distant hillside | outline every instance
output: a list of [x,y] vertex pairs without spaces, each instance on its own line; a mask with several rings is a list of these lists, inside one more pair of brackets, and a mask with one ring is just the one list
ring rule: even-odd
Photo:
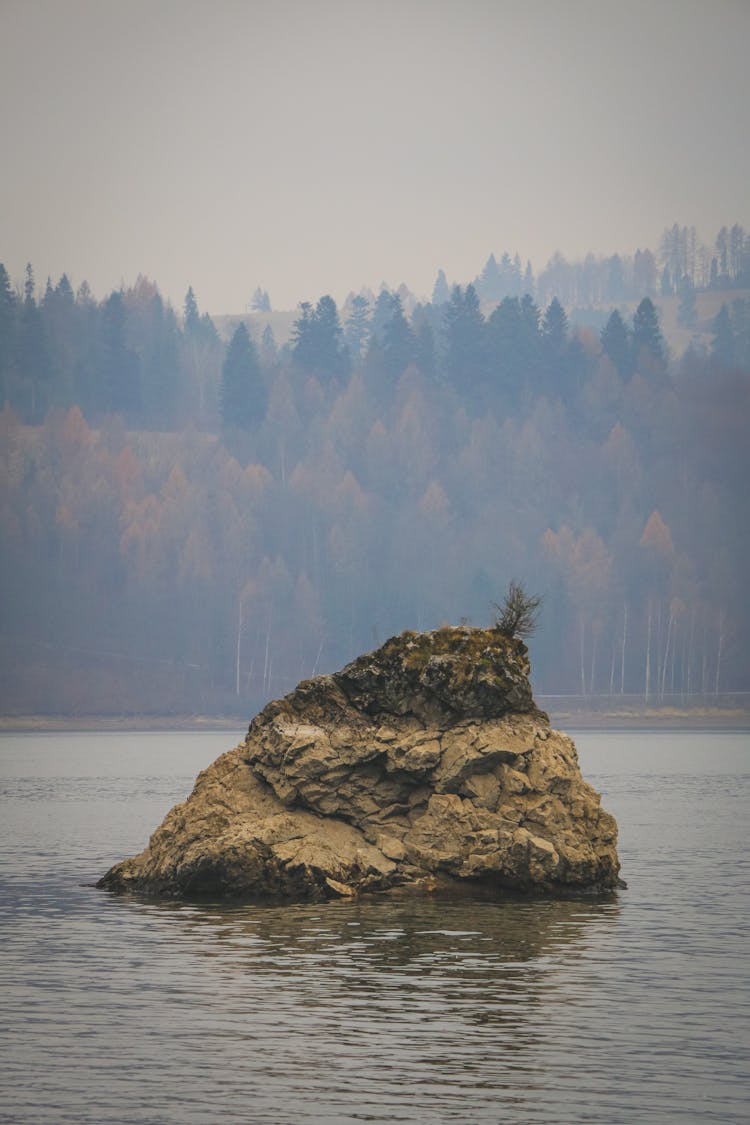
[[[709,348],[714,334],[714,320],[724,303],[731,309],[733,302],[750,300],[750,289],[736,289],[709,290],[695,293],[697,320],[695,327],[687,328],[678,323],[679,298],[677,296],[655,299],[655,303],[660,313],[662,331],[674,356],[679,358],[693,341],[697,341]],[[636,307],[636,302],[631,302],[632,308]]]
[[[714,319],[724,303],[730,308],[734,301],[750,299],[750,289],[729,288],[695,292],[697,321],[694,327],[687,328],[678,323],[680,299],[676,296],[654,298],[654,303],[660,315],[661,328],[673,358],[679,358],[692,343],[698,343],[709,349],[714,332]],[[281,347],[291,339],[294,323],[300,314],[299,309],[239,314],[222,314],[212,318],[223,341],[229,340],[240,322],[244,322],[253,338],[260,344],[266,327],[270,326],[277,346]],[[618,302],[606,302],[587,308],[571,308],[570,313],[571,324],[588,327],[598,336],[612,310],[615,306],[631,318],[640,300]],[[499,301],[487,300],[481,302],[482,313],[487,317]]]
[[294,322],[300,314],[298,309],[267,312],[251,312],[243,314],[223,314],[212,317],[213,321],[222,339],[226,341],[230,339],[240,322],[244,322],[256,343],[261,344],[264,332],[267,326],[271,327],[276,345],[280,347],[290,340]]

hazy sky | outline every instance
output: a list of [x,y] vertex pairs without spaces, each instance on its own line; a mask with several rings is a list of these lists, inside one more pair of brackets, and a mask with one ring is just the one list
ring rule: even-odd
[[178,306],[192,283],[203,311],[240,312],[260,284],[278,309],[330,292],[340,301],[351,287],[406,284],[427,296],[440,266],[452,281],[469,281],[492,252],[517,251],[540,270],[556,248],[568,257],[656,245],[663,227],[679,220],[712,241],[721,223],[750,225],[750,0],[240,0],[0,0],[1,131],[0,258],[16,281],[30,259],[40,284],[67,271],[76,286],[86,277],[98,298],[143,272]]

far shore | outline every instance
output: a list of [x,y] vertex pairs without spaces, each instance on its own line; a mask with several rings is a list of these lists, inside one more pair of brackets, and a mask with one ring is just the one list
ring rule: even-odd
[[108,732],[147,732],[170,731],[201,732],[246,730],[250,716],[244,719],[239,716],[137,715],[114,716],[108,715],[53,715],[0,716],[0,733],[19,733]]
[[592,712],[550,713],[550,720],[554,728],[565,730],[650,730],[715,730],[750,731],[750,711],[675,711],[671,710],[649,711],[641,713],[606,713]]
[[[129,732],[147,732],[170,731],[199,732],[244,731],[253,715],[245,716],[149,715],[53,715],[0,716],[0,733]],[[655,708],[638,711],[591,711],[577,710],[549,712],[552,726],[562,730],[750,730],[750,710],[701,708],[690,709]]]

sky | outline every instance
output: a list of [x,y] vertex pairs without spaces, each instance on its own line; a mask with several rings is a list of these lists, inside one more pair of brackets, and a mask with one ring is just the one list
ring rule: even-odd
[[690,224],[710,243],[722,224],[750,226],[750,117],[750,0],[356,0],[0,0],[0,139],[0,260],[18,283],[29,260],[39,283],[67,272],[75,288],[86,279],[98,298],[144,274],[179,308],[191,284],[201,310],[216,314],[244,312],[257,285],[268,290],[274,308],[291,308],[329,292],[340,303],[350,290],[403,283],[428,298],[439,268],[451,282],[469,282],[492,253],[517,252],[539,272],[556,249],[569,258],[656,246],[664,226]]

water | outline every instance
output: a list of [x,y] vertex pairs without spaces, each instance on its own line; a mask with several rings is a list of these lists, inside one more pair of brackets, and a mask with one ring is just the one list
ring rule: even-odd
[[396,1122],[572,1125],[576,1123],[745,1122],[750,1115],[748,954],[750,735],[727,733],[583,733],[576,735],[583,769],[620,823],[622,869],[630,888],[605,901],[371,900],[277,908],[226,908],[150,904],[112,897],[88,886],[114,861],[139,850],[169,807],[189,791],[197,771],[238,740],[230,734],[8,735],[0,737],[0,1042],[0,1123],[16,1124],[179,1125]]

